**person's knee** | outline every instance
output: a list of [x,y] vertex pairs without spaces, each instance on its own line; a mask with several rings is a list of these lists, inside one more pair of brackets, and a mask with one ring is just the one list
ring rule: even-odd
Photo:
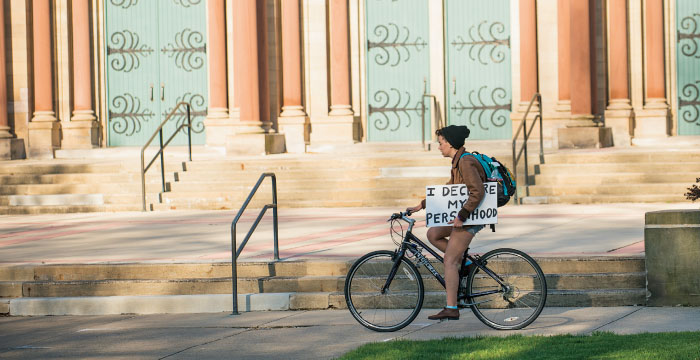
[[444,264],[447,268],[447,266],[455,267],[459,265],[461,260],[461,256],[459,256],[451,254],[445,254],[444,260]]
[[430,228],[428,231],[426,236],[431,244],[435,245],[435,244],[441,237],[438,231],[435,230],[435,228]]

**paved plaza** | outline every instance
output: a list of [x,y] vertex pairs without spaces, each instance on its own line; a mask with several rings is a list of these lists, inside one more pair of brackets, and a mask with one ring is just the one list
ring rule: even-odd
[[[157,212],[95,213],[0,216],[0,264],[118,263],[133,262],[226,262],[231,260],[231,224],[236,211],[167,211]],[[479,233],[471,248],[473,253],[482,253],[498,247],[516,248],[536,256],[588,256],[611,255],[642,256],[644,251],[643,241],[644,215],[647,211],[690,208],[690,203],[671,204],[536,205],[507,206],[499,209],[499,222],[494,233],[486,228]],[[403,209],[381,208],[281,208],[279,212],[279,247],[281,260],[325,258],[354,258],[373,250],[394,248],[386,219],[394,212]],[[240,261],[258,261],[273,259],[272,215],[269,210],[240,257]],[[237,240],[239,245],[257,215],[258,210],[248,209],[237,227]],[[424,211],[414,216],[419,220],[413,232],[425,239]]]
[[499,331],[488,328],[476,319],[469,310],[462,310],[460,321],[433,322],[426,318],[435,309],[424,309],[412,324],[399,331],[390,333],[377,333],[361,326],[345,310],[248,312],[233,317],[229,313],[92,316],[14,317],[0,318],[0,359],[43,359],[66,358],[95,359],[137,358],[142,359],[328,359],[337,357],[363,344],[398,339],[421,340],[484,335],[505,336],[515,334],[529,335],[590,334],[595,331],[607,331],[623,334],[646,332],[700,331],[700,308],[609,307],[605,308],[545,308],[539,319],[525,329],[517,331]]

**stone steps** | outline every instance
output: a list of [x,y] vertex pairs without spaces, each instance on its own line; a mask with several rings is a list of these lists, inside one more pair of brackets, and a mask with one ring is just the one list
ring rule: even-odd
[[620,163],[624,164],[645,163],[680,163],[697,162],[700,157],[700,152],[696,149],[670,150],[621,150],[615,151],[615,149],[608,150],[588,151],[562,151],[555,153],[546,154],[546,164],[585,164]]
[[[230,263],[189,264],[88,264],[0,266],[0,304],[6,304],[9,312],[13,300],[18,304],[32,300],[56,303],[65,298],[67,302],[88,298],[108,300],[115,297],[175,297],[231,294]],[[644,304],[646,297],[644,259],[637,257],[620,258],[614,257],[537,258],[545,273],[549,289],[548,306],[615,306]],[[270,262],[240,262],[238,268],[238,294],[260,295],[291,294],[289,308],[300,309],[345,308],[343,293],[345,275],[354,260]],[[426,307],[439,307],[444,305],[444,292],[438,282],[421,266],[426,292]],[[530,279],[524,276],[516,282],[526,289]],[[438,271],[443,272],[441,264],[435,264]]]
[[625,176],[629,173],[645,173],[649,174],[682,173],[696,172],[700,171],[700,157],[692,162],[683,163],[681,162],[657,163],[589,163],[553,164],[547,163],[535,166],[535,170],[538,175],[545,176],[564,174],[605,174],[616,173],[621,176]]
[[[0,288],[7,297],[68,297],[91,296],[106,296],[177,295],[216,294],[231,293],[231,277],[227,278],[211,278],[160,280],[99,280],[53,281],[32,281],[0,283]],[[236,281],[239,293],[272,293],[293,292],[297,293],[316,292],[343,292],[345,276],[283,276],[251,278],[241,277]],[[550,274],[546,276],[549,288],[553,290],[599,290],[622,289],[639,289],[645,286],[645,273],[623,273],[567,274]],[[443,288],[432,276],[422,275],[426,291],[439,291]],[[369,278],[364,281],[368,286],[382,280],[378,278]],[[528,278],[523,277],[522,282],[515,282],[523,288],[527,288]],[[406,279],[398,278],[395,280],[400,283]]]
[[[400,191],[410,191],[417,188],[424,189],[427,184],[444,184],[449,179],[445,177],[403,178],[377,178],[355,179],[335,179],[331,178],[321,179],[287,179],[277,176],[277,183],[278,193],[285,192],[292,193],[300,191],[318,190],[333,191],[340,189],[372,189],[393,188],[398,196]],[[202,181],[198,182],[172,182],[168,184],[173,194],[195,192],[205,189],[209,192],[243,192],[248,193],[253,187],[250,182],[238,181]],[[258,192],[271,193],[271,182],[267,179],[259,188]]]
[[[67,264],[45,265],[0,265],[0,281],[63,281],[86,280],[163,279],[219,278],[230,276],[232,263],[216,262],[214,263],[135,263],[113,264]],[[237,275],[245,277],[345,275],[356,259],[346,259],[344,260],[313,260],[254,262],[245,261],[237,263]],[[551,274],[564,273],[568,274],[629,273],[643,272],[645,268],[645,260],[641,257],[614,257],[598,256],[596,257],[536,257],[537,261],[544,273]],[[438,271],[443,272],[442,264],[433,261],[435,267]]]
[[665,183],[694,183],[696,179],[700,174],[699,172],[655,173],[648,173],[640,172],[638,173],[626,173],[622,175],[618,173],[575,174],[566,173],[546,176],[535,176],[535,183],[540,186],[591,185],[621,184],[636,183],[654,184]]
[[687,188],[694,184],[700,172],[700,153],[695,149],[686,149],[682,151],[671,149],[667,150],[629,150],[614,152],[599,151],[563,152],[547,155],[545,163],[535,166],[535,174],[530,177],[530,185],[527,190],[521,189],[522,204],[558,203],[581,204],[638,202],[646,203],[655,202],[684,202]]
[[31,206],[0,206],[0,215],[26,215],[49,214],[76,213],[107,212],[142,211],[142,205],[133,203],[135,204],[115,204],[111,205],[107,204],[103,205],[53,205]]
[[521,203],[524,204],[601,204],[626,203],[662,203],[683,202],[687,201],[681,192],[673,194],[647,194],[625,195],[577,195],[555,196],[535,196],[523,197]]
[[544,185],[529,186],[530,196],[545,196],[592,195],[635,195],[642,194],[665,195],[672,195],[676,194],[680,197],[690,185],[686,183],[627,183],[627,184],[593,185],[550,186]]

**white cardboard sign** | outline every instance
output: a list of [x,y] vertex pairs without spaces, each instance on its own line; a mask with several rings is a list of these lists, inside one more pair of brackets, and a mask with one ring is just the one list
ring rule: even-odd
[[[435,185],[426,187],[426,227],[449,226],[449,222],[453,220],[461,209],[468,198],[468,191],[466,185],[462,184],[456,184],[452,185]],[[467,219],[463,224],[468,225],[491,224],[497,224],[497,182],[488,182],[484,183],[485,195],[483,200],[473,212],[468,215]]]

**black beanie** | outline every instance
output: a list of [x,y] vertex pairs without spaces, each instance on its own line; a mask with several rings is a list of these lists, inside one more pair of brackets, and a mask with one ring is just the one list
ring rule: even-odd
[[467,126],[450,125],[450,126],[445,127],[440,130],[441,134],[445,139],[453,148],[458,149],[462,147],[465,143],[465,139],[469,137],[470,131]]

